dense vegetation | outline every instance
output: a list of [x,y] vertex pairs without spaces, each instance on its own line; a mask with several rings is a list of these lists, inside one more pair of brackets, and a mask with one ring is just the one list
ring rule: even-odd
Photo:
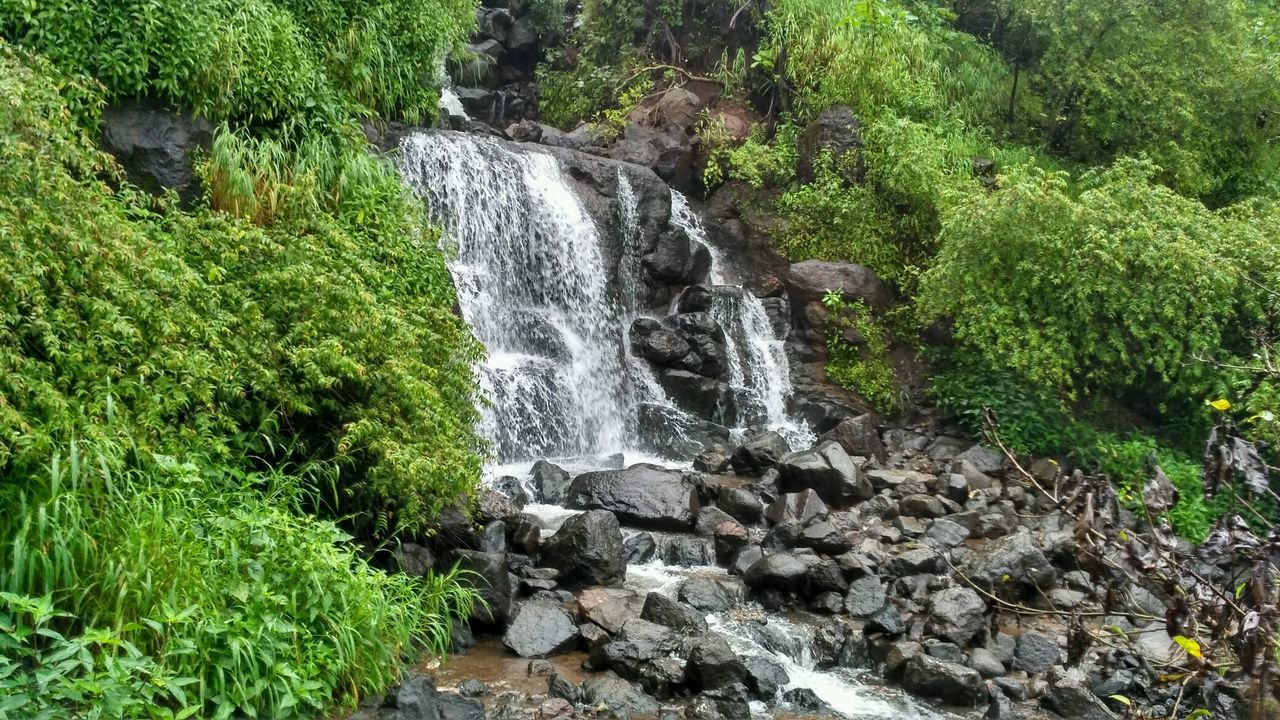
[[[1145,455],[1156,454],[1182,488],[1186,509],[1177,526],[1190,536],[1203,536],[1214,513],[1200,501],[1193,458],[1213,415],[1205,401],[1227,398],[1241,426],[1260,438],[1277,437],[1274,362],[1270,353],[1280,287],[1280,237],[1273,222],[1280,193],[1280,127],[1272,116],[1280,102],[1280,18],[1272,4],[1247,0],[1191,3],[1051,0],[777,0],[771,3],[667,2],[641,3],[633,12],[666,19],[646,33],[597,2],[586,2],[570,42],[582,46],[585,61],[553,78],[572,77],[579,91],[573,107],[550,95],[552,119],[590,118],[609,87],[681,83],[694,74],[719,80],[724,101],[753,107],[760,121],[748,140],[735,142],[709,117],[702,127],[707,192],[728,181],[765,190],[759,211],[779,221],[778,245],[793,260],[815,258],[865,263],[897,287],[903,306],[881,319],[841,306],[836,328],[858,325],[885,347],[884,331],[916,347],[934,364],[933,400],[981,432],[986,408],[994,410],[1007,440],[1018,450],[1074,456],[1131,488],[1145,475]],[[819,158],[814,173],[797,173],[800,132],[824,110],[843,104],[857,117],[863,145],[859,157]],[[871,342],[854,349],[833,336],[830,374],[890,411],[902,402]],[[923,329],[942,320],[951,340],[922,346]],[[627,110],[624,106],[597,116],[605,121]],[[720,22],[713,34],[698,28]]]
[[[350,533],[368,544],[417,532],[445,504],[465,503],[478,478],[482,448],[473,433],[475,383],[470,366],[480,349],[452,308],[455,298],[433,230],[387,164],[371,155],[356,119],[374,114],[419,120],[436,105],[438,68],[474,22],[471,2],[411,2],[110,0],[37,3],[0,1],[0,407],[0,718],[308,716],[386,687],[415,652],[445,648],[452,616],[468,612],[472,598],[449,574],[412,579],[373,567]],[[206,195],[190,207],[132,189],[112,159],[95,148],[100,107],[136,97],[156,99],[223,123],[200,166]]]

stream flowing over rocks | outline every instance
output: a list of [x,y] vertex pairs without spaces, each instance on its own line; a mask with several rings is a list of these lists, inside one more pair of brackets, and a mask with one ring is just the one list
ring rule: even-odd
[[[1135,587],[1127,615],[1101,616],[1097,589],[1076,565],[1071,526],[1044,497],[1006,475],[1004,455],[930,427],[891,427],[801,371],[795,358],[814,355],[814,301],[829,284],[844,295],[876,301],[884,286],[868,269],[853,265],[797,263],[773,292],[744,289],[751,265],[727,248],[717,226],[648,168],[570,150],[447,131],[418,131],[403,135],[398,156],[405,179],[443,226],[462,313],[488,351],[478,371],[487,398],[481,430],[495,453],[474,525],[460,514],[444,519],[432,547],[406,546],[404,568],[460,564],[473,572],[486,604],[454,635],[459,654],[434,671],[434,684],[419,674],[357,715],[369,719],[648,717],[747,720],[751,718],[1111,718],[1100,696],[1141,693],[1173,642],[1149,617],[1162,606]],[[1067,615],[1076,610],[1099,627],[1113,626],[1143,640],[1069,658]]]

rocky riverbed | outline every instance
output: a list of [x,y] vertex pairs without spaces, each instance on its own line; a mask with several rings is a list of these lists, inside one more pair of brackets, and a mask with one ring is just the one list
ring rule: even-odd
[[[1079,566],[1072,525],[1045,496],[1007,470],[1002,454],[960,438],[897,427],[878,428],[873,417],[863,415],[841,423],[810,448],[792,451],[777,433],[763,432],[733,449],[714,447],[697,458],[698,471],[647,464],[574,473],[546,461],[500,483],[512,496],[490,493],[473,528],[461,522],[444,530],[451,546],[433,548],[444,565],[457,560],[478,573],[489,608],[475,619],[481,638],[474,647],[463,632],[458,655],[428,672],[442,690],[439,718],[580,716],[721,718],[780,717],[862,717],[1117,718],[1116,695],[1170,710],[1156,679],[1178,648],[1164,627],[1162,598],[1137,585],[1124,597],[1105,598]],[[1073,622],[1103,640],[1072,658]],[[1033,466],[1044,486],[1052,487],[1058,468],[1049,460]],[[390,706],[369,717],[437,717]],[[899,687],[922,701],[915,703],[885,688]],[[838,678],[834,687],[813,682],[814,676]]]

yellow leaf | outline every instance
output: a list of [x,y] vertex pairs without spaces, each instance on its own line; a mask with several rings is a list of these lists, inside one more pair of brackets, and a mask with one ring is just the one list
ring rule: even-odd
[[1217,399],[1209,403],[1211,407],[1221,412],[1225,412],[1231,408],[1230,402],[1224,399]]
[[1125,696],[1116,694],[1114,694],[1109,696],[1109,698],[1118,702],[1126,706],[1131,706],[1131,700]]
[[1177,634],[1173,639],[1177,643],[1185,650],[1188,655],[1203,660],[1203,656],[1200,644],[1194,640]]

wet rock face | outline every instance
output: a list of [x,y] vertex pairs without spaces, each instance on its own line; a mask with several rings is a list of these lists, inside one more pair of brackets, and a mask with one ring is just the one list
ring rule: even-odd
[[566,497],[566,506],[574,508],[607,510],[628,526],[659,530],[691,530],[701,504],[694,481],[686,477],[684,473],[640,463],[624,470],[583,473],[573,480]]
[[475,580],[471,581],[483,602],[475,604],[471,621],[483,628],[500,628],[505,624],[510,611],[514,592],[503,554],[460,549],[447,554],[444,558],[445,567],[450,567],[456,563],[459,568],[475,574]]
[[560,570],[559,582],[567,587],[580,587],[592,585],[615,585],[621,583],[626,573],[626,556],[619,524],[613,514],[602,510],[590,510],[565,521],[561,528],[543,545],[543,565]]
[[811,450],[790,454],[779,462],[779,489],[784,492],[794,492],[810,489],[816,492],[829,506],[846,507],[869,499],[875,494],[870,481],[864,476],[841,446],[834,441],[823,441]]
[[530,658],[542,657],[575,649],[579,639],[578,627],[571,615],[558,604],[541,600],[531,600],[520,603],[512,612],[512,618],[503,639],[504,644],[519,656]]

